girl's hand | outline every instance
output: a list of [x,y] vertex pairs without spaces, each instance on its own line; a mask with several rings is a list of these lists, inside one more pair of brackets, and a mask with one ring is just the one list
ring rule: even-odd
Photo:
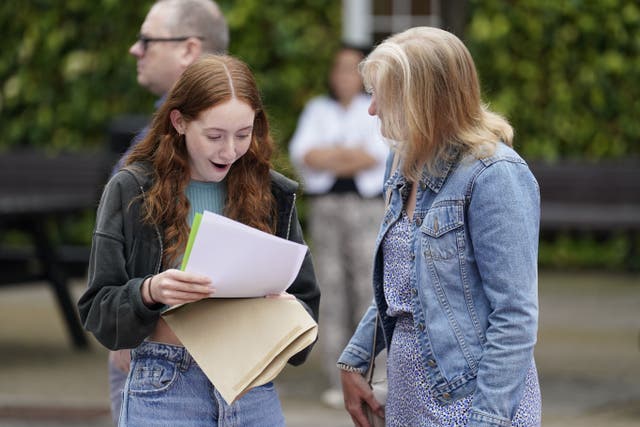
[[144,302],[148,305],[161,303],[169,306],[193,302],[213,296],[215,291],[210,278],[206,276],[190,273],[175,269],[169,269],[160,273],[145,280],[142,286],[142,294]]
[[346,409],[349,413],[355,426],[358,427],[371,427],[363,410],[363,405],[369,405],[379,416],[384,416],[384,410],[381,404],[375,398],[372,391],[364,377],[360,373],[341,370],[341,379],[345,405]]

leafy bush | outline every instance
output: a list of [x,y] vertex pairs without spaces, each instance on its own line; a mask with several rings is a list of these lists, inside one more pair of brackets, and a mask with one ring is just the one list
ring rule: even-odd
[[[517,131],[516,143],[526,157],[552,159],[564,157],[621,157],[640,154],[640,86],[635,83],[640,80],[640,6],[633,0],[574,1],[522,0],[514,3],[501,0],[471,0],[470,21],[466,38],[478,66],[488,102],[511,120]],[[0,125],[4,131],[0,147],[32,145],[55,149],[102,145],[107,124],[115,116],[122,113],[150,113],[154,97],[135,83],[135,61],[127,52],[152,1],[125,2],[114,0],[30,0],[0,3],[0,22],[4,31],[0,54]],[[228,18],[232,35],[231,52],[247,61],[256,72],[272,121],[277,142],[285,149],[303,104],[313,95],[323,91],[330,57],[340,38],[340,0],[283,0],[266,5],[259,0],[219,1]],[[281,150],[282,160],[286,164],[286,150]]]
[[564,233],[553,239],[542,239],[540,245],[539,264],[544,267],[561,268],[574,268],[578,269],[587,267],[597,269],[613,270],[636,269],[640,267],[635,260],[629,257],[633,237],[625,234],[617,234],[605,239],[589,234],[578,236]]
[[149,2],[121,2],[114,0],[91,1],[73,0],[31,0],[16,2],[2,2],[0,6],[0,21],[4,36],[0,41],[0,79],[3,83],[0,94],[0,127],[4,130],[1,144],[3,148],[22,146],[38,146],[53,150],[97,146],[103,142],[107,122],[117,114],[129,111],[139,111],[152,102],[152,97],[136,85],[134,62],[127,52],[137,33]]
[[[509,118],[516,130],[516,145],[525,157],[550,160],[567,157],[598,158],[639,156],[640,149],[640,67],[640,7],[635,0],[568,1],[530,0],[470,0],[470,20],[465,39],[476,61],[488,102]],[[154,97],[136,83],[134,58],[127,53],[153,0],[131,1],[105,0],[26,0],[0,2],[0,22],[4,35],[0,42],[0,126],[3,130],[0,150],[21,146],[37,146],[49,150],[93,148],[105,143],[107,125],[115,116],[125,113],[152,113]],[[280,0],[272,3],[259,0],[219,0],[231,27],[231,53],[245,60],[255,72],[265,100],[279,150],[275,166],[291,175],[286,148],[300,113],[309,98],[324,91],[331,55],[340,42],[341,0]],[[580,262],[553,253],[584,253],[583,259],[592,259],[598,242],[578,242],[579,250],[570,247],[576,242],[562,238],[552,247],[545,243],[541,249],[541,263],[573,265]],[[89,241],[91,214],[74,229],[65,230],[63,239]],[[612,253],[628,248],[630,242],[616,236],[608,250]],[[608,258],[609,265],[620,265],[616,257]]]
[[[121,113],[148,113],[152,112],[154,96],[138,86],[135,77],[135,59],[126,52],[134,41],[145,15],[153,1],[122,2],[115,0],[31,0],[16,2],[2,2],[0,6],[0,20],[5,36],[1,39],[0,64],[0,125],[4,131],[0,147],[38,146],[53,150],[92,147],[103,144],[108,122]],[[293,130],[302,106],[312,94],[322,91],[331,51],[338,44],[340,36],[340,0],[284,0],[267,5],[259,0],[225,1],[218,1],[228,19],[231,32],[231,53],[242,58],[251,65],[258,78],[279,144],[285,145]]]
[[516,130],[516,144],[525,157],[547,159],[572,157],[596,159],[640,155],[640,87],[637,83],[640,79],[640,5],[634,0],[572,1],[522,0],[515,2],[500,0],[471,0],[471,19],[466,36],[468,44],[476,61],[486,95],[493,108],[508,116]]
[[[94,148],[105,144],[108,125],[113,118],[124,113],[151,114],[155,97],[136,83],[135,60],[128,51],[153,0],[136,1],[100,0],[26,0],[0,2],[0,21],[4,36],[0,42],[0,126],[3,130],[0,151],[28,145],[52,151]],[[230,52],[246,61],[254,71],[263,94],[279,150],[274,162],[277,168],[293,175],[288,162],[286,147],[302,108],[310,97],[323,91],[331,54],[340,41],[340,0],[283,0],[267,4],[261,0],[218,1],[228,20],[231,34]],[[89,213],[80,220],[62,224],[59,237],[60,241],[88,244],[94,213]],[[3,241],[20,243],[25,239],[12,233],[5,233]]]
[[[506,115],[516,130],[515,146],[526,158],[552,161],[569,158],[592,159],[638,157],[640,153],[640,86],[636,82],[640,80],[640,4],[633,0],[571,1],[523,0],[515,2],[499,0],[470,0],[470,20],[466,34],[466,41],[474,57],[483,84],[484,96],[494,109]],[[540,248],[540,265],[545,267],[606,268],[639,268],[629,263],[631,249],[638,244],[636,236],[614,235],[607,239],[566,235],[551,239],[544,236]]]

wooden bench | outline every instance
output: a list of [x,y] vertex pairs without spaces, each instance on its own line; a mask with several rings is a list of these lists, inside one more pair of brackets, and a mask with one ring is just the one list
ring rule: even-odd
[[625,159],[616,161],[587,162],[583,161],[562,161],[554,163],[528,162],[539,183],[541,194],[541,236],[552,236],[561,232],[580,233],[588,232],[601,236],[609,236],[613,233],[628,233],[633,247],[627,257],[630,263],[637,254],[636,240],[640,229],[640,159]]
[[[0,231],[17,230],[27,236],[31,243],[31,258],[37,260],[38,272],[20,271],[0,274],[0,285],[30,282],[45,279],[52,287],[74,345],[80,348],[87,347],[87,340],[77,315],[76,304],[72,299],[67,284],[67,276],[61,262],[59,245],[56,239],[56,229],[62,221],[76,218],[89,210],[95,211],[102,188],[115,161],[114,155],[109,152],[97,151],[50,154],[38,149],[25,149],[0,154]],[[88,260],[88,246],[83,255]]]

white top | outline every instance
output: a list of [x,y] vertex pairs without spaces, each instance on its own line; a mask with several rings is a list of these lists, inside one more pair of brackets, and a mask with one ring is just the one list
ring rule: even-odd
[[331,172],[312,169],[305,165],[303,159],[307,152],[312,149],[340,145],[347,147],[361,147],[379,162],[376,166],[360,172],[354,176],[354,181],[360,195],[368,198],[382,193],[386,157],[389,153],[389,148],[380,134],[378,117],[368,115],[370,100],[369,95],[361,94],[356,96],[346,109],[336,101],[326,96],[316,97],[307,104],[301,115],[295,132],[289,146],[291,161],[296,168],[305,186],[305,192],[309,194],[322,194],[328,192],[335,183],[336,178]]

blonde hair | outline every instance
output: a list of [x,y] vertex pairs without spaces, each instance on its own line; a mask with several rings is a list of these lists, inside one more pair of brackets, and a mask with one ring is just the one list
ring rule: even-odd
[[373,90],[384,136],[392,140],[403,159],[402,173],[414,182],[419,179],[424,165],[431,174],[441,174],[443,163],[453,161],[458,154],[471,153],[477,157],[492,155],[498,140],[511,146],[514,131],[505,118],[491,111],[482,103],[479,82],[473,59],[465,46],[455,35],[440,29],[429,27],[416,27],[390,37],[380,44],[359,66],[366,88]]

